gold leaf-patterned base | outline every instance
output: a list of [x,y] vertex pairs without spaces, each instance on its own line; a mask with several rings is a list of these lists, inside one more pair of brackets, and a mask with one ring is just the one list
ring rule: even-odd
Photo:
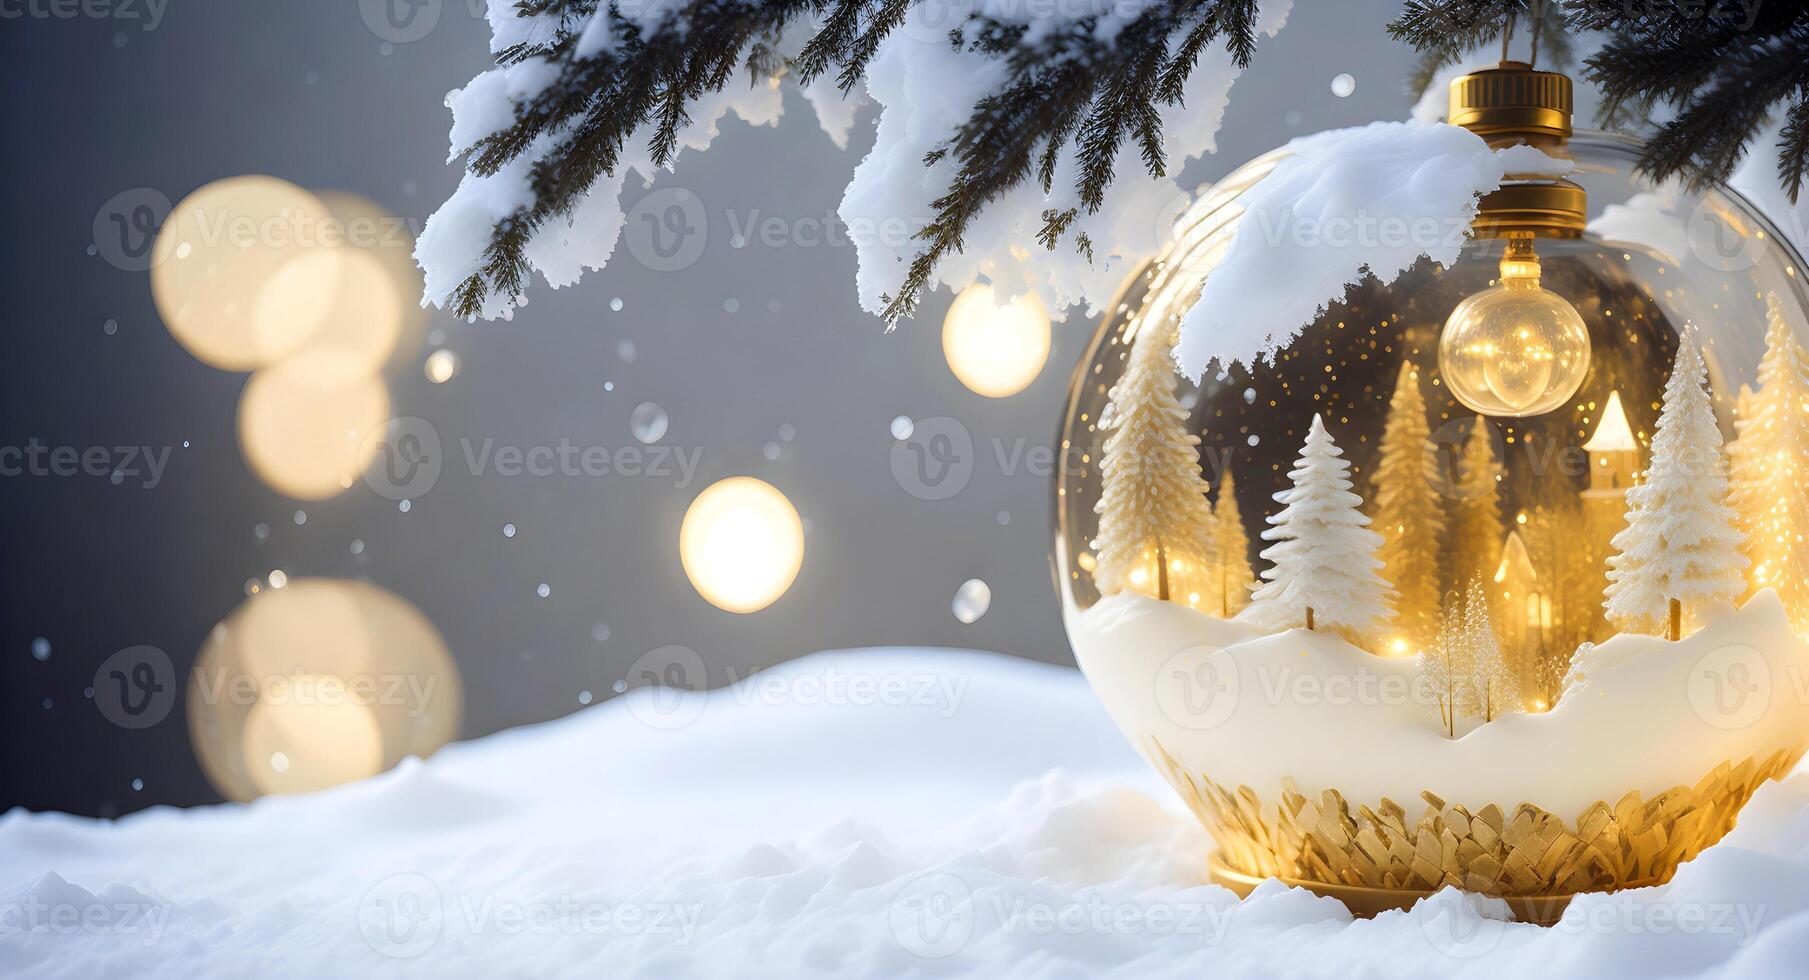
[[[1428,890],[1383,889],[1331,884],[1283,877],[1276,880],[1286,885],[1305,888],[1319,895],[1336,899],[1346,906],[1355,916],[1371,917],[1385,911],[1406,909],[1435,893]],[[1545,896],[1510,896],[1504,898],[1513,912],[1515,921],[1544,926],[1554,925],[1575,896],[1571,894]],[[1266,878],[1237,872],[1225,866],[1217,854],[1208,858],[1208,873],[1211,881],[1227,888],[1242,898],[1252,893]]]
[[[1284,779],[1279,803],[1266,805],[1248,785],[1231,789],[1186,771],[1156,739],[1147,740],[1147,755],[1215,838],[1220,876],[1258,881],[1271,876],[1341,898],[1359,915],[1410,904],[1412,899],[1447,886],[1511,900],[1566,897],[1579,892],[1615,890],[1667,882],[1678,866],[1722,838],[1758,786],[1793,769],[1804,749],[1781,750],[1768,757],[1721,764],[1693,786],[1678,786],[1646,799],[1632,791],[1613,804],[1594,802],[1573,823],[1527,802],[1505,811],[1493,802],[1474,810],[1422,791],[1426,811],[1411,823],[1403,807],[1390,800],[1353,806],[1335,789],[1310,800]],[[1399,893],[1400,902],[1350,901],[1352,890]]]

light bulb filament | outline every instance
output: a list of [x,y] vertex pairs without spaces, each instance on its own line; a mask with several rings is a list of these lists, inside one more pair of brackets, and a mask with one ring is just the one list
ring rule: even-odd
[[1440,370],[1455,397],[1470,409],[1487,415],[1515,417],[1543,414],[1562,406],[1582,384],[1590,362],[1588,329],[1573,306],[1561,296],[1540,286],[1541,265],[1530,236],[1519,235],[1508,238],[1501,262],[1499,283],[1464,299],[1452,312],[1439,339]]

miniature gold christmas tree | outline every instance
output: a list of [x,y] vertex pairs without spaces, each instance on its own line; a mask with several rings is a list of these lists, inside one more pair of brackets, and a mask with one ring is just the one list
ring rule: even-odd
[[1490,601],[1480,579],[1472,579],[1465,597],[1463,615],[1463,642],[1467,648],[1465,662],[1469,670],[1470,712],[1485,722],[1492,721],[1503,713],[1520,710],[1518,684],[1494,629],[1490,611]]
[[1474,579],[1489,579],[1498,567],[1504,538],[1499,500],[1502,465],[1494,453],[1494,429],[1487,419],[1477,415],[1469,429],[1458,463],[1449,515],[1448,572],[1452,583],[1467,583]]
[[1428,448],[1431,434],[1417,368],[1409,361],[1402,362],[1380,445],[1380,457],[1374,477],[1374,528],[1384,539],[1378,555],[1383,564],[1381,575],[1394,591],[1394,625],[1410,649],[1421,649],[1435,640],[1440,612],[1441,588],[1439,556],[1446,524],[1435,485],[1428,472]]
[[1796,631],[1809,634],[1809,517],[1809,495],[1804,488],[1809,472],[1804,463],[1809,459],[1809,359],[1774,295],[1770,299],[1767,348],[1758,369],[1759,388],[1743,394],[1737,427],[1740,438],[1729,448],[1732,473],[1731,503],[1747,536],[1744,552],[1752,562],[1749,574],[1750,592],[1769,587],[1777,591]]
[[1519,532],[1538,580],[1541,600],[1538,636],[1532,646],[1535,660],[1523,692],[1536,709],[1541,701],[1547,709],[1558,702],[1572,652],[1581,644],[1594,639],[1593,630],[1600,611],[1604,583],[1596,567],[1596,559],[1591,548],[1578,543],[1588,541],[1583,502],[1575,497],[1558,496],[1550,503],[1532,508]]
[[1094,547],[1097,553],[1096,582],[1102,596],[1129,590],[1157,598],[1198,606],[1205,595],[1217,596],[1217,583],[1210,581],[1215,528],[1198,457],[1199,438],[1187,430],[1187,413],[1176,398],[1176,374],[1170,352],[1176,337],[1173,326],[1139,334],[1132,342],[1125,373],[1111,390],[1110,416],[1101,425],[1111,432],[1104,445],[1101,497],[1094,510],[1101,517]]
[[1218,586],[1218,614],[1225,618],[1235,615],[1249,604],[1251,590],[1255,582],[1255,576],[1249,562],[1249,542],[1237,500],[1234,478],[1228,467],[1218,489],[1218,498],[1213,511],[1215,572]]

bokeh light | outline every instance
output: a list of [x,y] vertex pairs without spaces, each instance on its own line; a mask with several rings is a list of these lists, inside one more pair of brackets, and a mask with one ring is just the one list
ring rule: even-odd
[[244,732],[244,753],[250,778],[262,794],[274,794],[312,792],[375,775],[382,769],[382,736],[368,707],[355,701],[343,681],[330,675],[295,677],[295,686],[313,691],[311,699],[261,702],[250,708]]
[[428,380],[435,384],[442,384],[452,379],[458,371],[459,361],[457,354],[448,349],[440,349],[431,353],[424,362],[423,371]]
[[285,588],[262,591],[244,602],[210,632],[190,677],[187,700],[190,737],[204,771],[217,790],[232,800],[248,800],[267,793],[306,792],[373,775],[410,756],[426,757],[456,736],[463,702],[461,680],[440,634],[415,606],[372,583],[305,577],[289,581]]
[[[157,239],[151,282],[158,309],[173,336],[201,361],[227,370],[259,372],[246,387],[238,410],[241,447],[253,473],[277,491],[302,499],[326,499],[352,486],[375,447],[363,438],[389,414],[389,396],[382,380],[385,371],[413,361],[425,335],[426,312],[420,307],[421,277],[412,260],[413,240],[406,223],[364,197],[334,190],[314,194],[270,176],[240,176],[214,182],[193,193],[176,208]],[[457,373],[457,357],[443,350],[424,369],[437,384]]]
[[[219,369],[242,371],[264,366],[300,347],[320,327],[338,290],[338,252],[321,244],[320,233],[327,226],[328,210],[318,198],[293,184],[264,175],[226,178],[200,188],[177,205],[161,229],[154,247],[151,285],[158,312],[173,336],[196,358]],[[308,293],[284,290],[286,302],[262,302],[263,289],[288,264],[304,257],[310,258],[308,279],[318,288]]]
[[945,357],[956,378],[975,393],[996,399],[1022,392],[1041,373],[1051,347],[1051,319],[1034,293],[1022,293],[1003,306],[997,303],[992,285],[978,282],[963,290],[952,303],[944,321],[942,340]]
[[381,379],[367,371],[367,365],[355,354],[334,347],[308,351],[254,374],[244,389],[238,409],[238,433],[242,451],[253,473],[272,487],[297,499],[316,500],[330,498],[352,485],[376,451],[379,441],[367,438],[389,418],[389,396]]
[[259,321],[275,318],[261,313],[264,309],[303,308],[326,301],[314,331],[301,343],[302,351],[333,349],[349,354],[367,373],[381,372],[396,350],[402,327],[404,303],[393,285],[393,279],[378,260],[366,251],[341,248],[317,250],[288,262],[273,274],[258,297]]
[[[330,211],[337,230],[342,231],[344,248],[375,260],[389,278],[389,295],[395,297],[396,332],[389,356],[389,365],[412,364],[424,342],[428,313],[419,300],[424,290],[422,274],[413,257],[414,240],[406,222],[369,199],[344,191],[324,190],[316,194]],[[391,311],[383,311],[380,315],[389,316]]]
[[783,493],[763,481],[749,477],[735,477],[716,482],[701,493],[688,508],[681,525],[679,547],[681,563],[694,588],[709,602],[730,612],[749,613],[762,609],[784,594],[800,571],[804,551],[803,526],[797,511]]
[[963,624],[973,624],[987,613],[992,597],[990,586],[985,581],[976,578],[967,580],[958,588],[952,603],[952,612],[956,619]]

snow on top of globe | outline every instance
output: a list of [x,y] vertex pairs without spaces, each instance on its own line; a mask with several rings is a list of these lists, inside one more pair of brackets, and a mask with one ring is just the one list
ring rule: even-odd
[[[916,238],[959,164],[951,153],[927,168],[923,156],[954,136],[977,100],[995,88],[1004,69],[998,58],[952,48],[947,39],[952,10],[925,4],[913,8],[906,23],[883,40],[864,80],[865,91],[843,96],[831,71],[802,89],[823,131],[844,148],[863,99],[879,103],[876,141],[854,172],[838,210],[858,256],[857,290],[864,309],[877,314],[899,290],[922,241]],[[1045,249],[1036,241],[1048,211],[1078,206],[1076,150],[1071,145],[1060,155],[1049,194],[1031,180],[989,204],[964,235],[964,248],[938,265],[929,283],[958,291],[984,277],[994,283],[1001,303],[1028,290],[1059,320],[1073,304],[1097,312],[1138,262],[1155,253],[1192,196],[1170,177],[1150,177],[1134,141],[1127,141],[1115,162],[1115,179],[1092,214],[1084,208],[1057,249]],[[425,303],[445,307],[460,284],[483,267],[493,228],[530,204],[529,173],[567,134],[546,134],[491,176],[463,174],[460,185],[423,228],[414,256],[425,272]],[[585,270],[600,269],[611,259],[626,220],[621,198],[630,169],[650,183],[656,173],[649,147],[650,126],[627,140],[614,174],[601,177],[570,215],[537,227],[525,252],[529,263],[554,288],[575,283]],[[449,148],[454,159],[511,124],[517,105],[538,95],[558,74],[548,60],[538,57],[485,72],[446,98],[453,115]],[[1202,52],[1178,102],[1161,110],[1162,138],[1169,173],[1178,172],[1186,161],[1213,151],[1232,83],[1241,72],[1221,45]],[[600,12],[582,25],[559,13],[523,14],[512,0],[487,0],[493,51],[542,43],[578,31],[577,57],[595,57],[615,44]],[[730,112],[754,126],[776,125],[784,110],[781,85],[730,85],[688,106],[690,122],[678,133],[680,149],[707,149]],[[1142,0],[1087,0],[1055,6],[984,0],[971,13],[1031,26],[1033,35],[1092,17],[1096,34],[1109,39],[1146,6]],[[636,0],[621,10],[645,25],[684,9],[668,0]],[[1264,0],[1256,27],[1270,37],[1283,27],[1293,0]],[[493,293],[484,300],[482,317],[508,319],[521,299]],[[795,57],[814,26],[806,23],[779,40],[778,53]],[[1091,259],[1073,244],[1083,233],[1091,244]]]
[[1242,210],[1223,260],[1213,267],[1195,304],[1183,315],[1175,357],[1182,371],[1197,378],[1213,363],[1254,362],[1288,344],[1308,322],[1367,272],[1387,283],[1425,256],[1439,263],[1453,263],[1467,238],[1479,196],[1497,188],[1508,175],[1563,176],[1572,165],[1525,144],[1495,150],[1473,132],[1443,123],[1377,122],[1365,126],[1328,131],[1296,139],[1282,148],[1283,161],[1236,199]]

